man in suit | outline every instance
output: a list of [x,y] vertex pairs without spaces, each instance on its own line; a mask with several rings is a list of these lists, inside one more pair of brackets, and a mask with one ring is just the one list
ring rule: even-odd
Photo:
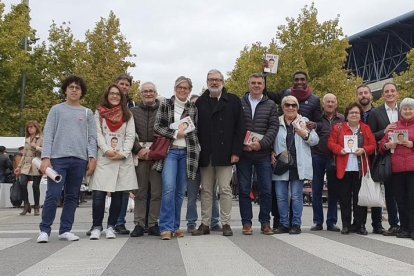
[[[386,103],[372,110],[369,115],[368,123],[378,143],[384,136],[386,132],[394,129],[399,118],[399,114],[397,102],[399,94],[395,83],[385,83],[382,90],[382,97]],[[396,202],[392,190],[392,180],[384,181],[385,191],[385,198],[388,215],[388,219],[390,226],[388,230],[383,232],[383,235],[388,236],[395,236],[399,231],[399,222]]]

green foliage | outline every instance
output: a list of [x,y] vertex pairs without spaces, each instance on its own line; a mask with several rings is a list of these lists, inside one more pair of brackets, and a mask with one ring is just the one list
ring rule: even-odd
[[247,91],[247,81],[250,74],[262,71],[263,58],[265,53],[274,53],[279,55],[279,66],[277,75],[267,75],[267,91],[281,91],[292,86],[292,76],[295,71],[304,71],[308,73],[310,83],[316,94],[322,97],[329,92],[337,95],[340,109],[341,111],[349,103],[355,100],[355,90],[358,84],[362,83],[362,80],[349,75],[347,71],[343,69],[347,55],[346,51],[350,46],[347,40],[343,38],[343,33],[339,25],[339,18],[319,23],[317,19],[317,10],[313,5],[303,7],[297,19],[287,18],[287,24],[277,27],[276,36],[267,47],[258,42],[249,47],[245,47],[237,61],[234,69],[229,74],[229,78],[226,85],[240,95]]
[[399,97],[401,100],[406,97],[414,98],[414,49],[412,49],[407,55],[407,62],[409,66],[408,70],[407,70],[401,74],[400,75],[394,74],[394,80],[395,82],[398,86],[400,95]]

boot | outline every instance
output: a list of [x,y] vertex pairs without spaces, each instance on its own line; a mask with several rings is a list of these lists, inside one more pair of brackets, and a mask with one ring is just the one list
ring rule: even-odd
[[34,216],[39,216],[40,214],[39,210],[39,206],[36,206],[35,204],[34,209]]
[[26,202],[25,201],[23,211],[19,214],[22,215],[26,215],[27,213],[31,213],[31,208],[30,203]]

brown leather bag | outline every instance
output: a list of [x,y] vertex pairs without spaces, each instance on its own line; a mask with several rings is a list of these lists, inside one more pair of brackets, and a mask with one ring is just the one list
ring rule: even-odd
[[158,135],[154,135],[154,140],[151,146],[150,145],[150,150],[148,154],[148,159],[157,161],[158,160],[162,160],[166,158],[171,143],[170,139],[163,136]]

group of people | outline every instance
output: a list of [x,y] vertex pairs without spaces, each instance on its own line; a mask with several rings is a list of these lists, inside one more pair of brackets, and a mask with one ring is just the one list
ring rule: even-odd
[[[75,241],[80,238],[71,232],[80,186],[85,175],[90,178],[89,185],[92,192],[92,226],[88,234],[91,240],[98,240],[103,232],[109,240],[119,234],[128,234],[132,237],[143,236],[145,231],[166,240],[186,235],[180,227],[181,209],[186,191],[188,196],[187,221],[187,232],[194,236],[206,235],[213,231],[221,231],[224,236],[234,235],[230,225],[233,194],[230,182],[236,165],[242,231],[243,235],[253,235],[253,216],[251,198],[253,167],[256,174],[260,208],[258,220],[264,235],[301,233],[303,202],[303,185],[305,180],[312,180],[313,225],[311,231],[323,230],[324,220],[322,194],[325,174],[328,185],[328,208],[326,229],[344,234],[352,232],[366,235],[367,208],[358,205],[358,194],[361,184],[361,177],[366,174],[374,154],[391,154],[393,176],[384,183],[390,229],[385,230],[382,225],[382,208],[371,208],[373,233],[414,238],[414,161],[414,100],[408,97],[399,103],[396,84],[388,83],[383,86],[384,105],[372,108],[372,94],[368,86],[362,85],[357,88],[356,101],[347,106],[344,115],[337,113],[337,97],[330,93],[324,95],[321,108],[319,99],[308,84],[308,75],[304,72],[294,72],[292,87],[280,93],[266,92],[264,75],[252,74],[248,80],[249,91],[241,98],[229,92],[224,86],[224,77],[220,71],[213,69],[207,73],[207,89],[198,97],[191,97],[192,79],[181,76],[174,82],[174,95],[168,99],[158,99],[156,84],[149,82],[142,83],[140,90],[142,101],[137,105],[128,95],[133,79],[127,75],[122,75],[105,92],[95,113],[79,104],[87,89],[84,80],[76,75],[63,80],[62,89],[66,96],[66,101],[52,107],[47,117],[43,135],[35,122],[28,123],[26,129],[26,143],[22,160],[15,172],[22,175],[22,185],[32,178],[35,183],[41,173],[29,166],[33,157],[42,157],[41,172],[50,166],[62,176],[62,182],[56,183],[49,178],[40,226],[39,243],[48,242],[60,194],[64,190],[64,204],[60,220],[59,239]],[[134,228],[131,232],[124,226],[129,197],[134,197]],[[153,154],[162,137],[168,141],[168,151],[165,158],[154,158]],[[355,137],[356,150],[352,152],[345,151],[345,135]],[[388,139],[397,130],[405,130],[407,139],[401,142]],[[201,224],[196,228],[197,215],[196,200],[200,187],[201,209]],[[111,197],[107,227],[103,228],[106,196]],[[342,230],[336,226],[338,200],[341,207]],[[184,120],[194,123],[195,129],[176,127]],[[23,214],[30,212],[30,205],[26,196]],[[245,141],[247,132],[258,138]],[[38,212],[39,203],[35,201],[35,213]],[[117,138],[116,146],[112,141]]]

